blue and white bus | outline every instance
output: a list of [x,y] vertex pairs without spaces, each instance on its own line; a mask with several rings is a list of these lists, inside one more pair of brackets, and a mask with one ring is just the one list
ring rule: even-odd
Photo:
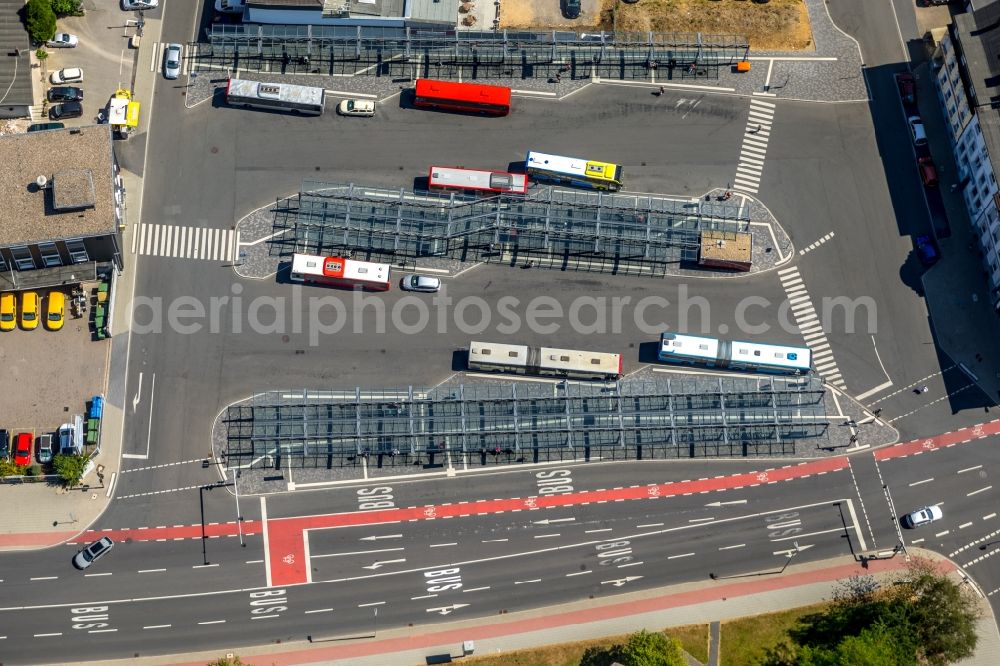
[[663,362],[704,367],[781,374],[808,374],[811,370],[811,350],[806,347],[787,346],[739,341],[729,341],[706,337],[693,336],[667,332],[661,335],[658,359]]

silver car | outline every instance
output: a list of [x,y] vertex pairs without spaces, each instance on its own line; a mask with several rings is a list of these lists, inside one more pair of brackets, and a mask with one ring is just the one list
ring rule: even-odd
[[409,291],[429,293],[434,293],[438,292],[441,286],[441,282],[439,278],[412,274],[402,276],[400,285],[403,290]]
[[72,48],[77,46],[79,42],[78,36],[67,33],[56,33],[51,40],[47,41],[45,45],[49,48]]
[[181,72],[182,44],[172,43],[166,46],[164,53],[164,77],[170,80],[177,79]]
[[902,523],[909,528],[916,528],[943,518],[943,513],[939,506],[933,505],[916,510],[902,517]]
[[73,559],[73,563],[75,567],[82,570],[87,568],[95,561],[104,555],[112,549],[114,542],[108,537],[104,537],[92,543],[75,555]]

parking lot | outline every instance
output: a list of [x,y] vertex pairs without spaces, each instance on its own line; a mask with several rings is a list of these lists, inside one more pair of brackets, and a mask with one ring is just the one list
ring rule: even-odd
[[57,20],[57,31],[71,33],[79,38],[79,45],[73,48],[47,48],[48,56],[37,71],[46,92],[52,85],[50,78],[53,73],[61,69],[78,67],[84,70],[83,82],[66,84],[82,88],[84,92],[82,117],[58,121],[68,126],[93,124],[105,105],[118,88],[131,89],[133,77],[135,50],[129,47],[129,37],[137,32],[134,26],[126,26],[126,20],[136,20],[135,12],[125,12],[116,3],[85,3],[86,15],[81,17],[67,17]]
[[[88,314],[75,319],[67,307],[66,320],[61,330],[51,331],[40,325],[35,330],[24,330],[20,328],[0,334],[0,366],[4,371],[5,390],[0,393],[0,427],[13,432],[34,431],[35,435],[51,433],[75,414],[83,414],[86,400],[103,391],[107,359],[110,346],[109,340],[93,341]],[[47,302],[46,293],[40,293],[43,305]]]

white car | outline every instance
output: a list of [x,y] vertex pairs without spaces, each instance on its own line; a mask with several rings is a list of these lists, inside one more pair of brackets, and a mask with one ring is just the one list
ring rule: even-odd
[[375,102],[370,100],[348,99],[340,102],[337,108],[339,114],[347,116],[365,116],[369,117],[375,115]]
[[908,118],[908,123],[910,127],[912,139],[915,146],[922,146],[927,144],[927,139],[924,126],[922,120],[919,116],[912,116]]
[[121,5],[122,9],[127,11],[134,10],[154,9],[158,7],[159,0],[121,0]]
[[107,553],[113,547],[114,543],[110,538],[105,536],[89,545],[74,556],[73,561],[74,566],[79,569],[86,569],[95,561]]
[[181,72],[182,44],[172,43],[166,46],[164,53],[164,77],[170,80],[177,79]]
[[52,73],[50,77],[51,84],[59,85],[69,83],[77,83],[83,81],[83,72],[81,68],[65,68]]
[[902,517],[902,522],[905,527],[914,528],[933,522],[942,518],[943,513],[939,506],[933,505],[916,510]]
[[401,288],[406,291],[422,292],[427,293],[434,293],[438,292],[441,286],[440,278],[434,277],[410,274],[402,277],[400,284]]
[[50,48],[70,48],[78,46],[79,40],[77,36],[67,33],[56,33],[51,40],[47,41],[45,45]]

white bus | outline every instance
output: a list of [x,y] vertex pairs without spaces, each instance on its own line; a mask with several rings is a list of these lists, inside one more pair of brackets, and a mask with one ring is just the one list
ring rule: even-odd
[[525,160],[525,170],[533,179],[561,184],[615,192],[622,188],[623,170],[621,166],[611,163],[547,154],[529,150]]
[[520,174],[497,171],[474,170],[455,167],[430,166],[427,183],[431,189],[449,189],[470,190],[501,193],[514,193],[523,194],[527,192],[528,178],[526,174]]
[[470,345],[468,364],[469,369],[493,372],[503,372],[582,379],[617,380],[622,376],[622,360],[620,354],[583,351],[473,341]]
[[293,259],[289,279],[294,282],[350,288],[359,288],[375,291],[385,291],[391,288],[390,265],[354,260],[338,257],[326,257],[295,253]]
[[295,114],[322,115],[325,108],[325,92],[324,88],[278,83],[269,83],[231,78],[226,89],[226,100],[229,105],[242,108],[252,107],[266,109],[288,110]]
[[811,370],[811,350],[807,347],[787,346],[739,341],[728,341],[712,338],[670,333],[662,333],[658,357],[661,362],[691,365],[708,368],[717,368],[781,374],[808,374]]

